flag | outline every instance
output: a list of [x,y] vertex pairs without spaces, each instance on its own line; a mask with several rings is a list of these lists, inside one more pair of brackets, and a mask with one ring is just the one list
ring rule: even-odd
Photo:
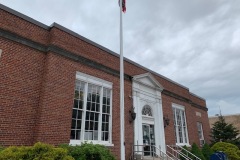
[[[122,0],[122,10],[125,14],[126,10],[126,0]],[[120,0],[119,1],[119,6],[120,4]]]

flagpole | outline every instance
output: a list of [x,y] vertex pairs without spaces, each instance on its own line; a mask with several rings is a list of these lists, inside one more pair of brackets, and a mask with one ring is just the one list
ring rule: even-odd
[[121,136],[120,134],[121,151],[121,160],[125,160],[125,150],[124,133],[124,73],[123,50],[123,39],[122,22],[122,0],[120,0],[120,130],[121,130],[120,132]]

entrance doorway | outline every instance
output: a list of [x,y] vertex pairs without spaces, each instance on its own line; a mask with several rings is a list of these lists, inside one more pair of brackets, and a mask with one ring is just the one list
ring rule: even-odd
[[155,150],[155,138],[154,129],[154,125],[148,124],[144,124],[142,125],[143,135],[143,142],[144,148],[143,146],[144,156],[155,156],[156,151]]

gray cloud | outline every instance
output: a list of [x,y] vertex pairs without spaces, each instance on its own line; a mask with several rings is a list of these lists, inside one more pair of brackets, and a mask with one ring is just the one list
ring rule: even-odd
[[[214,115],[219,112],[219,105],[223,114],[232,114],[240,112],[240,73],[240,13],[240,1],[234,0],[180,0],[167,1],[161,0],[150,1],[148,0],[127,0],[127,13],[123,15],[124,41],[124,56],[173,80],[190,88],[190,91],[206,99],[210,115]],[[0,0],[2,4],[6,5],[39,21],[49,25],[54,22],[56,22],[116,52],[119,52],[119,10],[117,1],[93,1],[81,0],[83,1],[72,0],[71,2],[64,0],[49,0],[48,3],[38,0],[24,0],[20,1],[8,0]]]

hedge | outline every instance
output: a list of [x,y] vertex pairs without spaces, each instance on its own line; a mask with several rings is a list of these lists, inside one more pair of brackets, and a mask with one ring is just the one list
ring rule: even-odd
[[23,146],[19,147],[13,146],[7,148],[2,151],[1,152],[0,156],[0,160],[74,160],[74,158],[70,156],[68,156],[68,152],[66,149],[60,148],[55,148],[51,145],[46,144],[38,142],[33,146],[29,147]]
[[70,156],[71,156],[76,160],[114,160],[116,159],[113,155],[108,148],[102,145],[98,145],[98,144],[95,145],[91,143],[84,143],[79,146],[70,146],[65,144],[58,146],[68,150]]
[[222,142],[217,142],[219,143],[215,143],[211,148],[214,152],[219,151],[221,151],[227,154],[228,158],[231,160],[240,160],[240,151],[237,146],[230,143]]

